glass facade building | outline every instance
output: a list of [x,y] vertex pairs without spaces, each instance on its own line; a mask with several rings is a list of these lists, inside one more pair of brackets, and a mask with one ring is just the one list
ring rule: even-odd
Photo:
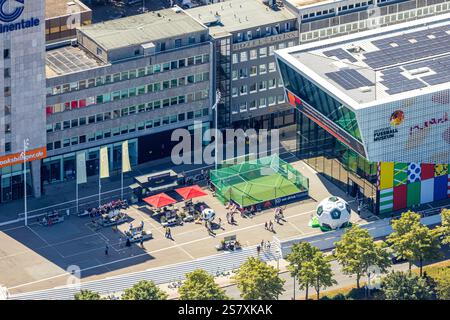
[[286,95],[296,113],[297,135],[297,141],[296,150],[297,156],[326,177],[351,196],[361,199],[370,211],[375,212],[377,207],[377,191],[376,187],[377,175],[377,164],[369,161],[364,157],[365,153],[361,134],[355,114],[351,109],[338,101],[311,81],[297,72],[280,60],[279,67],[286,91]]

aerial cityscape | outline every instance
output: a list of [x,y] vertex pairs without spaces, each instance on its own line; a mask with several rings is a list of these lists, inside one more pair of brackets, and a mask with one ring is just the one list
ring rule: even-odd
[[[3,94],[0,98],[0,300],[171,300],[179,302],[178,316],[276,315],[276,300],[450,300],[450,0],[0,0],[0,44]],[[221,300],[225,309],[190,305],[189,300]],[[237,308],[233,301],[251,301]]]

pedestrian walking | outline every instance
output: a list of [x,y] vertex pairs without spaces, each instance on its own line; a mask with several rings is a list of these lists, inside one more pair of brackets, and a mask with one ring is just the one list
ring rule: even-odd
[[122,248],[122,237],[119,237],[119,248]]
[[273,226],[273,224],[271,220],[269,222],[269,230],[273,232],[274,231]]
[[269,251],[270,251],[271,245],[270,241],[267,241],[266,246],[266,250]]
[[261,248],[260,245],[256,245],[258,246],[256,247],[258,256],[260,255]]
[[144,241],[142,238],[140,241],[140,245],[143,250],[144,248]]
[[264,244],[264,240],[262,240],[261,243],[261,248],[264,249],[265,248]]
[[131,242],[129,238],[127,238],[126,241],[126,247],[131,247]]
[[268,223],[266,220],[265,225],[265,229],[268,230]]
[[358,217],[360,215],[361,211],[361,206],[359,202],[358,204],[357,211]]
[[107,257],[109,252],[109,248],[108,244],[106,244],[105,249],[105,254]]

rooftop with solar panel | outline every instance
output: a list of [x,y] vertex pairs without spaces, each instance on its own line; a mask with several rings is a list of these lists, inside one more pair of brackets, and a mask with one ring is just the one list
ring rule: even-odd
[[450,88],[450,15],[443,15],[438,22],[437,17],[375,29],[334,39],[311,43],[280,51],[280,55],[313,80],[345,100],[356,109],[370,106],[374,104],[379,104],[381,100],[399,100],[411,96]]

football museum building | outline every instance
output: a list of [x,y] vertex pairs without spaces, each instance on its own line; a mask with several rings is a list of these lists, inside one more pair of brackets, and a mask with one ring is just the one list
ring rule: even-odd
[[450,15],[443,16],[371,30],[330,40],[315,42],[275,52],[288,100],[298,113],[297,151],[299,156],[350,194],[363,200],[368,209],[376,213],[385,213],[412,208],[428,203],[447,203],[450,199],[450,120]]

